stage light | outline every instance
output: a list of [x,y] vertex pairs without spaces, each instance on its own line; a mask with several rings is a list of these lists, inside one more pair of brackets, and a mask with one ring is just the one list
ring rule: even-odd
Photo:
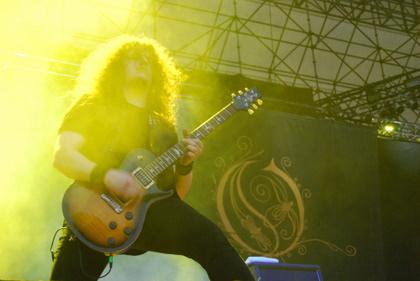
[[414,142],[420,143],[420,134],[419,136],[420,129],[420,125],[413,123],[404,122],[393,120],[385,119],[387,120],[378,120],[377,123],[378,127],[377,128],[377,136],[383,138],[399,140]]
[[387,124],[384,126],[384,130],[388,133],[391,133],[395,131],[396,128],[395,127],[393,124]]
[[399,128],[399,124],[397,121],[383,120],[379,122],[378,129],[378,135],[384,137],[391,137],[395,136],[398,132]]

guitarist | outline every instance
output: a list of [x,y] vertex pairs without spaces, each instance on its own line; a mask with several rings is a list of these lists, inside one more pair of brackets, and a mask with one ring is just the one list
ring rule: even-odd
[[[135,181],[131,174],[118,168],[128,152],[139,147],[146,148],[158,155],[177,142],[173,104],[182,76],[163,47],[153,40],[144,37],[120,36],[103,45],[90,55],[83,63],[75,92],[81,96],[66,115],[60,129],[55,153],[54,166],[65,175],[75,180],[103,186],[122,201],[126,202],[142,193],[144,189]],[[169,168],[155,180],[160,189],[175,189],[174,196],[153,203],[148,211],[141,234],[135,243],[125,254],[136,255],[149,251],[183,255],[195,260],[206,270],[211,280],[254,280],[245,264],[218,227],[183,201],[191,185],[193,163],[201,154],[203,147],[201,140],[190,138],[185,131],[182,141],[187,151],[173,169]],[[50,280],[97,280],[109,261],[106,256],[87,247],[76,238],[64,223],[64,231],[54,255],[55,259]]]

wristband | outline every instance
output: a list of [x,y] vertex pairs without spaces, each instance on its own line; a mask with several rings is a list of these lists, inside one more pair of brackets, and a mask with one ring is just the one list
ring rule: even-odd
[[108,167],[107,167],[100,165],[97,164],[92,170],[90,174],[90,177],[89,182],[93,184],[103,184],[104,179],[105,175],[108,170]]
[[189,174],[192,170],[193,166],[193,162],[187,165],[183,165],[178,162],[176,164],[176,173],[184,176]]

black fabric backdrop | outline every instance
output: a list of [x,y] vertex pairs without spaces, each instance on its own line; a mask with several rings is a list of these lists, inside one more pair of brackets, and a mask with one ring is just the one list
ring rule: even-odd
[[239,113],[208,137],[205,143],[205,153],[195,168],[194,186],[188,200],[203,213],[218,223],[241,253],[244,258],[251,255],[263,255],[277,257],[285,262],[319,264],[326,280],[384,280],[384,269],[380,207],[377,144],[376,134],[373,130],[340,123],[264,110],[251,117],[246,114]]
[[419,280],[420,272],[420,144],[387,140],[379,140],[379,164],[381,180],[381,208],[383,216],[383,231],[385,255],[385,269],[388,281],[411,280]]
[[[377,139],[375,129],[267,110],[261,110],[251,117],[244,113],[238,113],[205,140],[205,150],[202,157],[195,166],[195,176],[192,190],[187,199],[194,206],[220,226],[244,258],[251,255],[276,257],[285,262],[292,263],[320,264],[325,280],[403,280],[397,278],[400,269],[398,257],[392,258],[396,243],[405,243],[407,248],[418,242],[413,231],[418,231],[417,213],[411,213],[411,227],[406,228],[411,238],[404,242],[399,230],[387,232],[389,226],[394,227],[395,217],[399,212],[388,205],[395,201],[391,191],[395,184],[405,185],[395,168],[404,169],[404,165],[414,165],[420,151],[416,150],[417,156],[411,155],[411,164],[399,163],[389,159],[393,152],[392,144]],[[408,271],[404,280],[414,279],[418,259],[405,266]],[[411,171],[410,188],[418,187],[418,176],[415,171]],[[219,105],[201,108],[201,113],[210,115]],[[192,128],[191,117],[184,116],[183,127]],[[415,210],[419,211],[418,200],[412,199],[411,206],[418,205]],[[403,213],[399,218],[406,221]],[[402,249],[400,255],[407,255]]]

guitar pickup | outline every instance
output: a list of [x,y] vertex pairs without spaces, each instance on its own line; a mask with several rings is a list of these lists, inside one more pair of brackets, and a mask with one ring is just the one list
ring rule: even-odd
[[155,182],[154,180],[150,178],[140,166],[139,168],[138,168],[132,172],[132,174],[137,182],[146,190],[148,190]]
[[118,214],[122,213],[123,211],[123,209],[119,203],[118,203],[109,196],[106,194],[103,193],[99,196]]

